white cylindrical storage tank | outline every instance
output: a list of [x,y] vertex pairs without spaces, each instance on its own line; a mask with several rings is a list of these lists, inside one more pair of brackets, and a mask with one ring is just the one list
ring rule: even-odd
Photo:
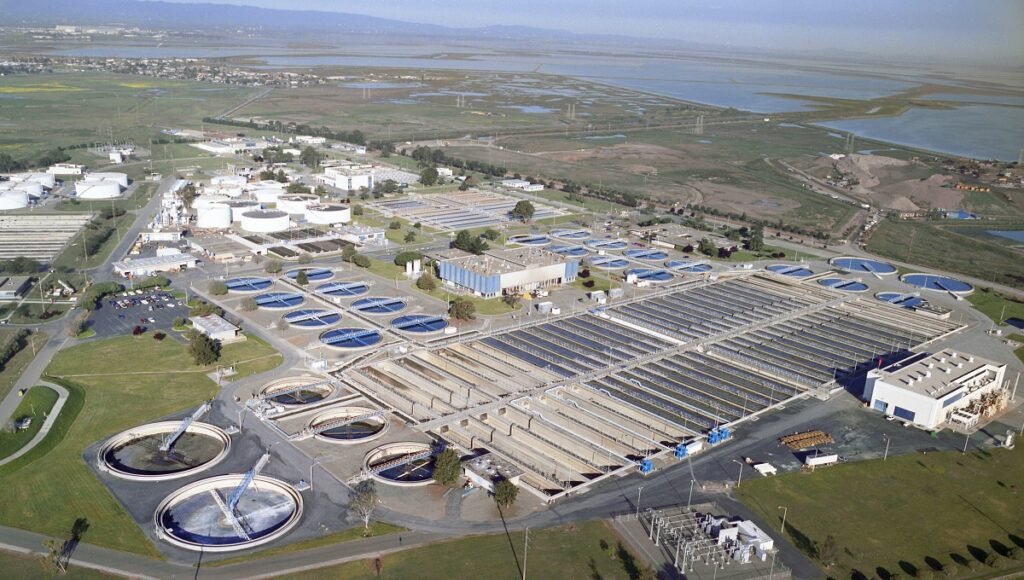
[[276,210],[251,210],[242,214],[241,219],[241,228],[247,231],[257,233],[273,233],[283,231],[288,229],[290,222],[288,214],[282,211]]
[[236,222],[241,221],[242,214],[249,211],[261,209],[259,202],[252,200],[232,200],[224,204],[231,209],[231,221]]
[[116,181],[79,181],[75,185],[76,196],[81,199],[110,199],[120,197],[121,193],[121,187]]
[[207,186],[203,188],[203,195],[221,195],[233,198],[237,198],[243,195],[243,188],[240,186],[223,185],[219,186]]
[[240,189],[247,184],[247,180],[245,177],[236,175],[224,175],[222,176],[215,176],[210,179],[210,185],[217,187],[232,187]]
[[214,204],[197,209],[197,216],[196,227],[202,229],[228,229],[231,225],[232,209],[226,205],[220,204]]
[[250,192],[257,201],[263,204],[277,203],[278,199],[284,194],[284,190],[279,188],[270,188],[258,187],[256,188],[250,189]]
[[43,192],[43,185],[39,183],[31,181],[22,181],[24,182],[13,183],[10,189],[13,191],[19,191],[23,192],[31,197],[39,198]]
[[5,210],[12,210],[26,208],[29,204],[29,197],[27,192],[19,189],[13,189],[0,192],[0,211]]
[[210,206],[223,205],[231,199],[226,196],[218,195],[204,195],[199,196],[193,200],[192,207],[197,209]]
[[314,195],[306,194],[291,194],[278,197],[277,209],[293,215],[301,215],[305,214],[306,208],[319,202],[319,197]]
[[305,214],[306,219],[310,224],[321,225],[332,225],[348,223],[351,221],[351,211],[349,206],[340,204],[318,204],[307,207]]
[[54,175],[45,173],[32,173],[25,175],[23,181],[37,183],[48,189],[52,189],[56,183],[56,179]]
[[85,176],[84,181],[111,181],[116,183],[122,187],[127,188],[128,186],[128,178],[127,174],[118,172],[99,172],[95,173],[90,173]]

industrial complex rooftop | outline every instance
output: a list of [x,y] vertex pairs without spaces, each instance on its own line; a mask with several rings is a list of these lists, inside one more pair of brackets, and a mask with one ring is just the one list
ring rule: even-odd
[[486,275],[493,275],[562,263],[571,259],[550,251],[537,248],[516,248],[512,249],[494,250],[487,251],[480,255],[473,255],[451,259],[451,261],[468,270]]
[[940,398],[965,385],[986,383],[995,377],[995,370],[1007,366],[970,354],[947,350],[943,350],[901,367],[884,371],[882,377],[886,382],[897,385],[912,392],[934,398]]

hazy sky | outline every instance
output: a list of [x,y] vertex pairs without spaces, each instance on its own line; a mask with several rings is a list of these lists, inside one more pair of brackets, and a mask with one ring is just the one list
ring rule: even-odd
[[521,25],[594,33],[680,39],[727,46],[814,50],[827,49],[894,55],[919,55],[999,59],[1024,61],[1024,43],[1019,32],[1024,23],[1024,0],[741,0],[361,0],[226,0],[222,3],[243,4],[273,8],[328,10],[458,27],[501,25]]

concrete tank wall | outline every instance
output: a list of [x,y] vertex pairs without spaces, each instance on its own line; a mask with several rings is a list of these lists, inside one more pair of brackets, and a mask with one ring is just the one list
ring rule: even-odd
[[277,209],[293,215],[301,215],[305,213],[306,208],[319,202],[319,198],[313,195],[299,194],[288,195],[280,196],[277,201]]
[[247,231],[257,233],[273,233],[283,231],[289,228],[290,220],[288,214],[281,211],[253,210],[242,214],[241,219],[241,228]]
[[316,205],[312,205],[306,208],[305,215],[307,222],[318,225],[331,225],[349,223],[351,220],[351,209],[347,206],[336,204],[320,204]]
[[0,193],[0,210],[12,210],[24,208],[29,205],[29,197],[27,193],[21,190],[10,190]]
[[197,216],[196,227],[204,229],[226,229],[230,227],[232,222],[232,209],[226,205],[220,204],[215,204],[197,209]]
[[121,193],[121,187],[117,181],[79,181],[75,186],[76,196],[82,199],[108,199],[120,197]]

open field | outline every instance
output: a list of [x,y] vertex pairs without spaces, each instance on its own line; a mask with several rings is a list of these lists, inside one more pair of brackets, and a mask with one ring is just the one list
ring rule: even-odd
[[957,228],[932,222],[901,221],[885,220],[879,224],[867,243],[867,250],[882,256],[933,268],[960,273],[1024,289],[1024,262],[1020,255],[1002,245],[959,233]]
[[[9,572],[17,571],[17,577],[21,580],[42,580],[51,579],[56,576],[55,571],[45,562],[41,556],[33,556],[17,554],[5,551],[0,551],[0,570],[5,570]],[[71,580],[89,580],[119,578],[118,576],[111,575],[90,569],[72,565],[65,574],[59,577]]]
[[1006,320],[1014,318],[1024,321],[1024,301],[1013,299],[987,288],[982,288],[966,298],[974,308],[987,316],[999,325]]
[[85,256],[82,240],[85,235],[85,228],[77,235],[70,239],[63,252],[54,258],[51,267],[55,269],[70,268],[78,270],[96,267],[103,263],[120,241],[122,236],[130,229],[136,217],[134,213],[128,212],[105,223],[115,229],[108,238],[95,253]]
[[[28,338],[29,343],[20,351],[13,356],[0,370],[0,399],[7,396],[7,394],[14,386],[27,365],[31,362],[35,354],[34,348],[39,349],[45,344],[47,337],[45,333],[37,332],[33,332]],[[10,336],[10,331],[6,332],[0,332],[0,336],[5,340]]]
[[[523,533],[514,532],[507,535],[501,534],[466,538],[387,555],[380,558],[380,574],[375,573],[374,560],[362,560],[285,577],[296,579],[343,578],[350,580],[378,578],[389,579],[447,580],[453,578],[517,578],[521,576]],[[529,577],[574,579],[585,578],[642,578],[642,565],[622,543],[618,535],[603,522],[589,522],[581,525],[531,531],[527,564]]]
[[[141,338],[123,337],[91,342],[63,350],[56,356],[46,372],[84,393],[84,406],[62,440],[44,456],[35,455],[30,463],[15,462],[10,470],[0,470],[0,480],[5,488],[6,500],[0,504],[0,521],[5,525],[27,528],[59,537],[67,532],[75,518],[86,517],[92,526],[84,541],[96,544],[155,557],[157,552],[117,501],[84,464],[81,457],[85,448],[111,434],[188,408],[212,397],[217,387],[204,373],[212,369],[197,369],[191,363],[183,345],[171,339],[157,341],[147,334]],[[268,355],[270,348],[255,341],[224,346],[221,364]]]
[[[259,89],[239,87],[101,73],[57,73],[50,75],[11,76],[4,79],[3,94],[9,95],[0,102],[0,151],[18,159],[29,158],[59,146],[67,146],[115,140],[134,140],[139,147],[148,148],[149,139],[167,138],[159,130],[166,127],[197,126],[204,116],[215,115],[239,103]],[[108,160],[80,151],[84,155],[92,158],[91,166],[106,165]]]
[[253,552],[239,556],[215,561],[207,566],[217,567],[312,549],[324,546],[339,544],[344,542],[366,538],[398,533],[406,529],[379,521],[371,521],[368,530],[363,528],[361,524],[340,532],[334,533]]
[[9,424],[4,426],[4,430],[0,432],[0,458],[7,457],[16,452],[32,439],[40,430],[47,415],[57,400],[58,394],[50,388],[37,386],[30,388],[21,400],[10,421],[15,422],[25,417],[32,417],[32,423],[28,429],[8,431]]
[[[934,570],[957,563],[961,577],[979,577],[967,572],[971,561],[982,570],[994,571],[980,563],[993,553],[1024,545],[1024,525],[1018,514],[1024,513],[1024,498],[1019,488],[1024,472],[1024,453],[1019,448],[1014,451],[996,450],[965,455],[951,452],[906,455],[883,461],[877,460],[839,465],[811,473],[800,473],[745,481],[736,495],[768,522],[780,526],[782,513],[777,506],[787,506],[786,533],[788,539],[812,558],[820,558],[819,550],[830,533],[835,539],[835,567],[827,572],[834,577],[885,578],[894,573],[912,576],[926,569]],[[1024,570],[1024,562],[1018,562],[1015,569]]]

